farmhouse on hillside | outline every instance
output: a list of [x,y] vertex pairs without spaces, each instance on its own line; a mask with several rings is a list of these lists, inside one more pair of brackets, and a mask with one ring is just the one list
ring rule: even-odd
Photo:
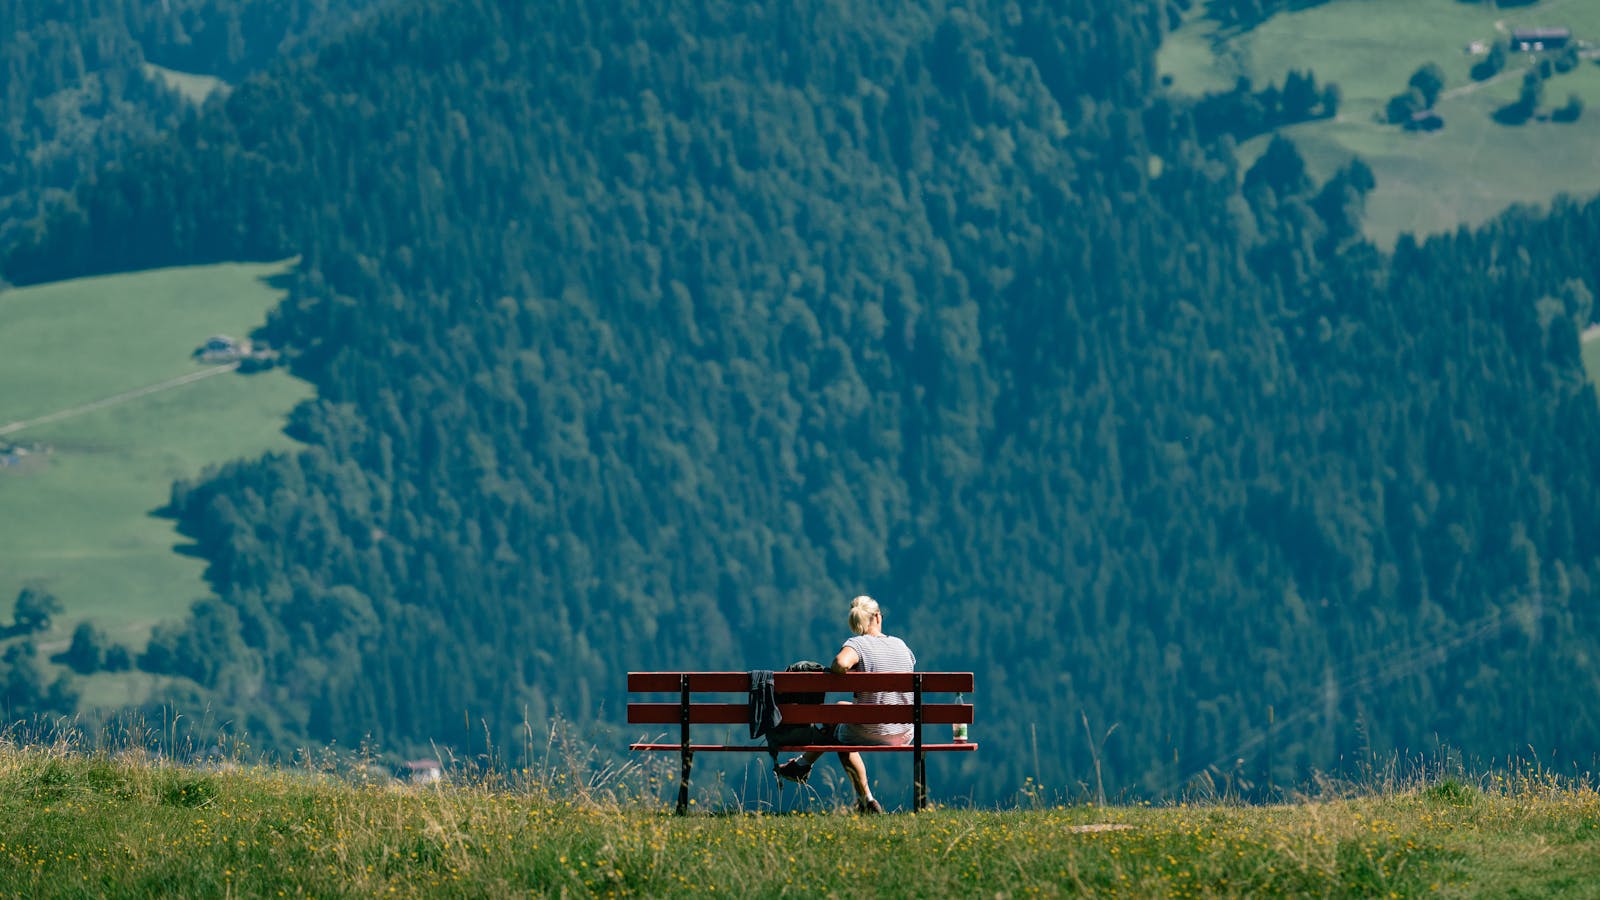
[[220,334],[211,336],[193,353],[194,357],[205,363],[221,363],[235,361],[250,355],[251,347],[249,340],[237,340],[229,336]]
[[1511,37],[1511,49],[1523,52],[1534,52],[1564,48],[1571,41],[1572,35],[1570,28],[1560,27],[1521,27],[1513,29]]
[[7,444],[0,443],[0,468],[5,468],[24,465],[33,456],[50,454],[53,450],[50,446],[38,443],[29,445]]
[[236,361],[240,363],[240,371],[246,373],[259,371],[273,367],[279,360],[279,353],[267,344],[246,339],[236,339],[226,335],[219,334],[212,336],[193,352],[192,357],[205,364],[224,364]]

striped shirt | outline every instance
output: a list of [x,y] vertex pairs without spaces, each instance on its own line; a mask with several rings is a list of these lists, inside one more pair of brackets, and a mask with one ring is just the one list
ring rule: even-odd
[[[916,660],[915,655],[901,639],[887,635],[856,635],[845,641],[844,646],[853,649],[862,660],[854,670],[868,673],[881,672],[914,672]],[[891,692],[859,691],[854,693],[854,703],[865,704],[911,705],[915,700],[910,692]],[[909,733],[914,727],[908,723],[858,724],[851,726],[851,730],[861,734],[889,736]]]

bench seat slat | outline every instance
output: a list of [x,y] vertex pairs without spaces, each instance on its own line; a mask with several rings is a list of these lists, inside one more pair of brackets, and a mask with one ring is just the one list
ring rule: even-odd
[[[909,691],[913,690],[912,673],[855,673],[849,674],[776,672],[774,683],[777,692],[814,692],[823,691],[847,693],[858,690],[893,691]],[[689,672],[690,692],[748,692],[750,679],[748,672]],[[630,693],[680,692],[680,672],[630,672],[627,676],[627,688]],[[923,689],[925,693],[972,693],[974,681],[972,673],[923,673]]]
[[[780,704],[778,708],[784,722],[808,724],[871,723],[913,723],[914,707],[910,705],[864,704],[842,704]],[[744,724],[749,722],[750,713],[747,703],[690,703],[689,708],[690,724]],[[632,724],[678,725],[681,720],[680,703],[629,703],[627,709],[627,723]],[[924,724],[973,723],[973,706],[969,704],[926,704],[922,707]]]
[[[768,752],[775,751],[780,753],[823,752],[910,752],[915,749],[912,744],[898,745],[859,745],[819,744],[797,745],[769,748],[763,745],[740,745],[694,744],[689,747],[694,752]],[[924,752],[936,751],[940,752],[949,751],[960,752],[977,750],[977,742],[922,744]],[[628,749],[638,751],[681,751],[681,745],[677,743],[633,743]]]

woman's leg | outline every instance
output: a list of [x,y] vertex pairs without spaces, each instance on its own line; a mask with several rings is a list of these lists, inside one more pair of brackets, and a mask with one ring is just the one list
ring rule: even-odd
[[[803,783],[808,779],[811,766],[824,754],[814,751],[809,751],[775,767],[774,771],[782,778],[799,783]],[[850,765],[846,763],[846,771],[850,773]],[[851,701],[836,701],[848,705]],[[855,784],[855,776],[851,774],[852,783]],[[842,760],[846,754],[840,754]],[[866,777],[862,769],[862,778]],[[849,754],[853,756],[859,756],[859,754]]]
[[857,795],[859,801],[866,801],[871,799],[871,795],[863,754],[852,752],[840,752],[838,755],[842,765]]
[[[843,767],[856,792],[858,809],[867,812],[882,812],[882,807],[873,796],[864,760],[864,755],[858,752],[839,752],[838,756]],[[891,735],[861,734],[849,725],[840,727],[838,738],[840,743],[871,744],[900,744],[909,743],[909,735]]]

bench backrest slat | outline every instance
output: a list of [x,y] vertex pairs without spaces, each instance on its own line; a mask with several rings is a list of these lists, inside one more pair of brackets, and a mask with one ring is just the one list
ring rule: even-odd
[[[910,705],[854,704],[779,704],[784,723],[821,724],[852,723],[913,723],[914,707]],[[690,723],[695,724],[746,724],[751,717],[747,703],[698,703],[690,703]],[[627,709],[628,724],[676,725],[680,723],[680,705],[676,703],[629,703]],[[924,724],[973,723],[973,706],[969,704],[926,704],[922,706]]]
[[[913,688],[912,673],[854,673],[841,675],[829,673],[797,673],[777,672],[774,681],[775,691],[783,693],[877,691],[899,691],[910,692]],[[694,672],[689,674],[690,693],[730,692],[748,692],[749,672]],[[629,672],[627,678],[627,688],[630,693],[680,692],[680,672]],[[923,674],[923,692],[972,693],[974,681],[972,673],[934,672]]]

